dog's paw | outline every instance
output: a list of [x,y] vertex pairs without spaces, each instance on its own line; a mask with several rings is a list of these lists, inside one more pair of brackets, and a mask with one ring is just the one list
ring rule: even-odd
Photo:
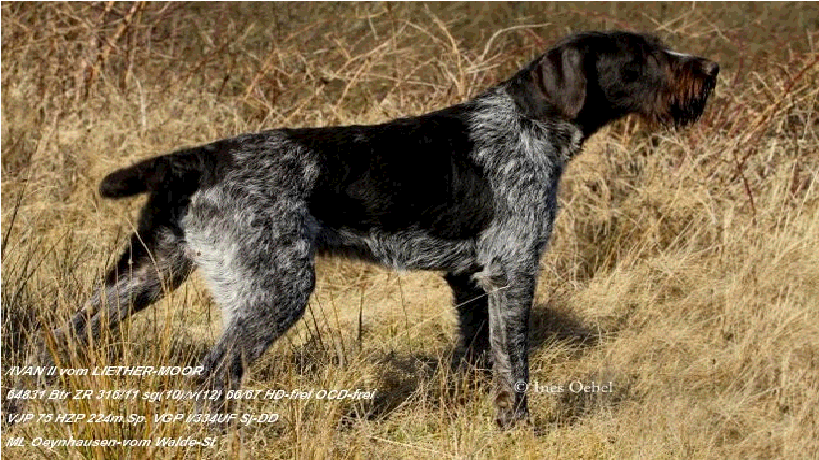
[[496,412],[495,421],[499,428],[504,429],[522,428],[529,429],[533,428],[533,424],[530,420],[528,410],[525,404],[515,404],[515,396],[511,393],[507,391],[500,391],[497,395],[495,401]]

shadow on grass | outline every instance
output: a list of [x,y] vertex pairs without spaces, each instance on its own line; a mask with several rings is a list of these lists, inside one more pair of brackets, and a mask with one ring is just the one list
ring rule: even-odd
[[[454,346],[441,356],[420,353],[414,354],[400,354],[393,351],[376,358],[380,371],[379,391],[368,410],[362,413],[359,406],[347,413],[339,423],[339,428],[349,428],[359,420],[380,420],[388,418],[408,405],[421,404],[434,411],[445,405],[466,405],[476,392],[491,392],[491,370],[483,364],[463,366],[457,366],[452,358],[456,352]],[[586,350],[597,345],[600,340],[598,332],[590,328],[575,316],[559,312],[543,304],[535,306],[531,312],[530,351],[534,351],[544,346],[559,346],[572,351],[567,359],[578,360]],[[558,410],[564,417],[582,413],[584,409],[569,410],[578,404],[568,399],[565,408]],[[436,378],[444,378],[445,386],[435,382]],[[545,422],[551,424],[555,421],[551,418]]]

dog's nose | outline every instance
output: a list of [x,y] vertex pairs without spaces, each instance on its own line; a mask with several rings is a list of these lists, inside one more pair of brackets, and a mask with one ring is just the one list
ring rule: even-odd
[[718,63],[711,61],[705,60],[702,64],[702,69],[705,74],[711,77],[715,77],[719,73],[720,67]]

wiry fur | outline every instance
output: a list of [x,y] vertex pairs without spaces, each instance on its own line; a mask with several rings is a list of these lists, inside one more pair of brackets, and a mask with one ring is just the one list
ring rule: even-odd
[[[224,315],[224,333],[203,362],[207,372],[203,382],[213,388],[236,388],[244,370],[302,316],[315,283],[314,255],[331,254],[352,257],[405,269],[445,271],[460,318],[461,348],[473,359],[491,347],[499,423],[506,425],[527,416],[526,394],[518,390],[528,382],[528,324],[541,254],[549,240],[557,209],[557,186],[567,162],[578,153],[585,139],[608,122],[631,112],[684,125],[700,115],[719,67],[705,59],[672,53],[653,37],[622,32],[592,33],[571,36],[509,79],[472,100],[432,113],[371,126],[283,129],[242,136],[148,160],[107,176],[100,187],[104,197],[122,197],[144,192],[151,193],[138,230],[122,260],[101,289],[61,335],[87,335],[89,316],[91,337],[99,333],[102,303],[108,304],[108,326],[113,327],[129,313],[140,310],[180,284],[195,266],[202,270]],[[218,400],[213,409],[225,409]]]

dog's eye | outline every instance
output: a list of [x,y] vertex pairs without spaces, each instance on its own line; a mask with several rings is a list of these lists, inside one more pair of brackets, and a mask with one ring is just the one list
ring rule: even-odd
[[630,62],[625,65],[623,69],[622,76],[622,80],[628,82],[632,82],[638,80],[640,77],[641,71],[641,67],[640,63],[636,62]]

